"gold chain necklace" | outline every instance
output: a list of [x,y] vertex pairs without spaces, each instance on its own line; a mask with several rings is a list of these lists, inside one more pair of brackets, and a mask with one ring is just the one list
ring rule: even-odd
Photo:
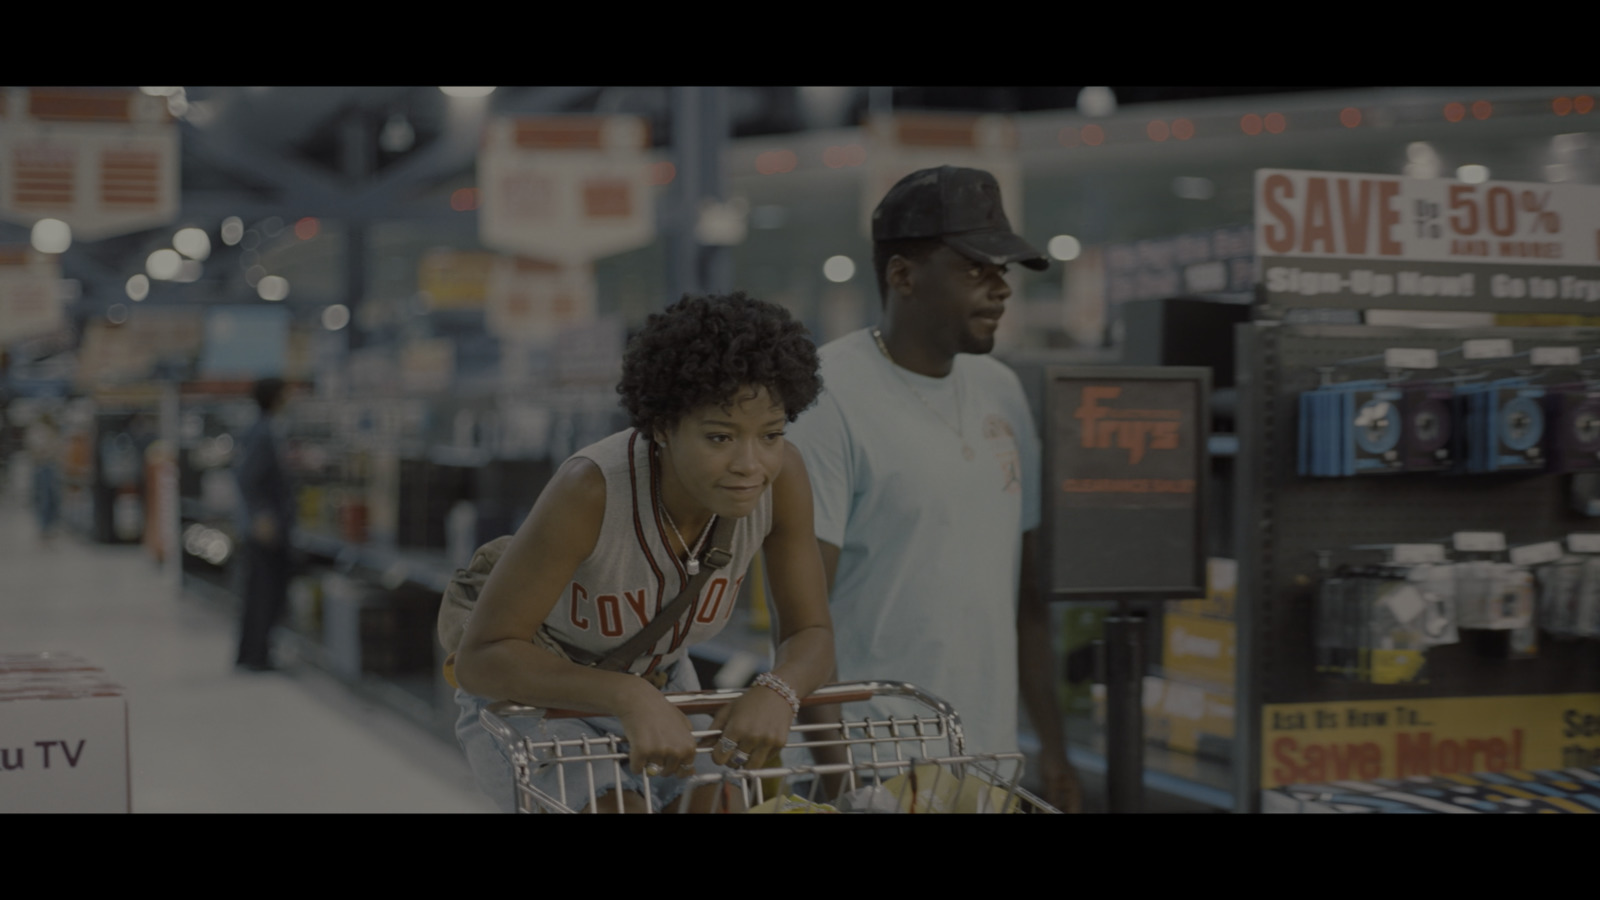
[[954,427],[933,406],[900,372],[881,335],[879,329],[874,328],[872,333],[878,347],[901,381],[939,421],[955,432],[962,443],[963,457],[969,461],[975,458],[975,452],[964,437],[964,431],[960,426],[962,407],[961,383],[959,379],[955,383],[957,406],[957,423]]
[[[698,574],[700,567],[699,553],[711,531],[717,517],[713,515],[704,527],[696,545],[691,550],[676,526],[665,503],[661,493],[660,480],[655,485],[656,500],[669,525],[688,555],[685,567],[688,575],[693,576]],[[661,461],[657,455],[658,464]],[[664,470],[661,477],[664,479]]]

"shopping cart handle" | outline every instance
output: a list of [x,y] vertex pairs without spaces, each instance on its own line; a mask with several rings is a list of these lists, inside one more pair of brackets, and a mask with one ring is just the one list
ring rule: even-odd
[[[747,689],[672,693],[663,695],[665,699],[685,715],[715,714],[724,706],[742,697]],[[844,689],[829,690],[835,686],[827,685],[800,701],[802,707],[810,707],[819,705],[870,700],[875,694],[874,690],[849,686],[837,686]],[[597,714],[554,708],[545,711],[544,715],[546,719],[589,717]]]

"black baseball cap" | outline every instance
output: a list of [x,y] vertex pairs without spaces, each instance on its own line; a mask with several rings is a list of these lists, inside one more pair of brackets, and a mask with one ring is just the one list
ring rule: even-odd
[[993,175],[984,170],[947,166],[920,170],[903,178],[892,187],[874,211],[872,219],[872,240],[877,241],[937,238],[966,257],[998,266],[1018,262],[1032,269],[1044,271],[1050,264],[1044,255],[1013,232],[1002,207],[999,186]]

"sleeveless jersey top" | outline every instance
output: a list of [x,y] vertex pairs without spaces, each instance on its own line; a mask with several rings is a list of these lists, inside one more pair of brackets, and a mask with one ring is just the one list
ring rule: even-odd
[[[593,553],[581,563],[542,628],[566,644],[604,655],[627,641],[673,601],[689,582],[688,570],[669,544],[670,527],[657,500],[661,473],[647,434],[631,428],[596,442],[573,455],[595,462],[605,477],[606,497],[604,521]],[[631,674],[649,674],[671,665],[686,656],[688,646],[714,637],[728,622],[751,560],[760,549],[772,526],[772,497],[770,487],[762,495],[754,511],[734,524],[730,565],[712,572],[691,609],[652,649],[629,667]],[[692,548],[701,535],[682,535]]]

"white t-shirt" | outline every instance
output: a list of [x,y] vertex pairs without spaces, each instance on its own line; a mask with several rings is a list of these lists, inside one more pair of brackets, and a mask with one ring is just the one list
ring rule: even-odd
[[[1022,536],[1040,521],[1040,444],[1025,394],[1014,372],[989,356],[957,355],[950,376],[932,379],[892,365],[866,328],[820,348],[823,395],[787,432],[803,456],[814,492],[816,537],[842,549],[830,600],[840,680],[908,681],[951,702],[962,721],[968,752],[997,753],[1017,750],[1018,677],[1016,615]],[[967,461],[956,429],[959,396],[959,427],[975,456]]]

